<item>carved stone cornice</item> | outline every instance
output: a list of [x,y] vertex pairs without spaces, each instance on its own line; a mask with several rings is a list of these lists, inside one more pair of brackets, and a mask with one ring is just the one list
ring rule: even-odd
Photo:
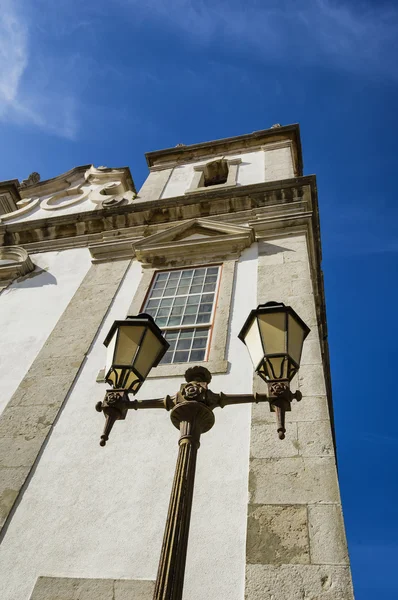
[[179,145],[177,147],[146,153],[147,164],[152,171],[160,168],[165,169],[182,164],[209,159],[217,155],[239,154],[251,150],[261,148],[261,146],[270,142],[279,142],[285,140],[291,140],[293,145],[293,152],[295,171],[298,175],[302,175],[302,156],[299,125],[295,124],[284,126],[256,131],[252,133],[239,136],[190,145],[189,146]]

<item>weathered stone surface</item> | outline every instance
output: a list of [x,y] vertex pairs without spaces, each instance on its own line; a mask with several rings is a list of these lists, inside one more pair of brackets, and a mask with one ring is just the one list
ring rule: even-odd
[[286,303],[290,305],[298,314],[305,323],[311,328],[315,328],[317,324],[316,314],[315,307],[314,298],[312,294],[302,294],[298,296],[292,295],[288,297]]
[[[328,420],[329,416],[326,396],[304,396],[301,402],[298,403],[294,401],[291,406],[292,410],[286,413],[286,422],[310,422]],[[260,403],[252,405],[252,417],[253,423],[257,423],[270,424],[275,423],[275,414],[270,411],[268,403]],[[294,386],[291,387],[294,391]]]
[[2,467],[4,468],[0,468],[0,527],[3,525],[11,509],[28,474],[30,470],[30,467],[9,468]]
[[[30,467],[37,454],[40,449],[46,434],[44,431],[41,436],[38,432],[35,436],[31,437],[22,435],[11,437],[0,437],[0,467]],[[13,453],[9,452],[9,447],[13,447]]]
[[4,437],[14,438],[18,435],[22,435],[28,438],[34,437],[38,433],[43,432],[47,432],[51,426],[59,409],[58,403],[50,403],[45,405],[30,406],[29,408],[23,407],[19,407],[7,406],[2,415],[0,421],[0,436]]
[[31,596],[31,600],[114,600],[114,579],[86,579],[55,577],[39,577]]
[[248,563],[271,564],[308,564],[310,560],[307,519],[307,507],[302,505],[294,506],[278,505],[249,505],[248,512],[247,546],[246,555]]
[[246,589],[245,600],[353,600],[353,593],[349,568],[342,566],[292,565],[273,566],[269,565],[247,565],[246,578]]
[[30,600],[151,600],[154,588],[154,582],[149,580],[124,580],[102,579],[68,578],[66,577],[39,577],[32,594]]
[[322,364],[322,357],[320,348],[320,344],[318,339],[308,339],[304,342],[301,360],[300,365],[307,365]]
[[114,600],[152,600],[155,582],[151,580],[115,580],[114,585]]
[[334,455],[333,441],[332,438],[330,422],[328,421],[320,421],[315,424],[313,423],[298,423],[298,450],[300,455],[305,456],[330,456]]
[[263,257],[260,256],[258,260],[259,266],[258,295],[259,302],[265,302],[277,299],[288,304],[288,300],[293,294],[293,282],[310,281],[309,265],[305,263],[296,263],[284,264],[283,269],[278,265],[273,265],[263,264]]
[[321,396],[326,394],[324,374],[322,365],[301,365],[299,372],[299,388],[303,395],[310,396]]
[[[22,381],[17,389],[8,405],[13,407],[24,406],[32,406],[45,404],[49,403],[61,405],[71,385],[71,380],[70,371],[68,368],[63,371],[58,371],[57,375],[44,377],[38,376],[31,377],[27,375]],[[51,394],[49,397],[49,389],[52,389]]]
[[274,423],[268,425],[253,422],[251,430],[251,436],[250,453],[252,458],[276,458],[297,456],[299,453],[298,448],[297,423],[291,423],[287,429],[286,433],[286,437],[283,441],[278,438],[275,413],[271,413],[274,419]]
[[321,502],[340,502],[338,488],[335,461],[333,457],[300,457],[273,459],[251,459],[250,464],[249,484],[250,502],[254,504],[301,504]]
[[151,201],[159,199],[168,181],[173,169],[169,168],[160,170],[152,171],[144,183],[142,187],[139,192],[139,197],[138,195],[137,201]]
[[343,518],[340,504],[332,504],[330,505],[309,505],[308,510],[311,557],[311,562],[315,564],[349,564]]

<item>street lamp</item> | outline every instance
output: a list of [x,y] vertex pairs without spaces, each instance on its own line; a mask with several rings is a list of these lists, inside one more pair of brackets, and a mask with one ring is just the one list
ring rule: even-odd
[[278,433],[281,440],[285,438],[285,412],[291,410],[290,405],[292,398],[301,399],[301,394],[298,390],[293,395],[289,387],[290,382],[299,369],[303,343],[310,331],[308,327],[291,307],[277,302],[268,302],[251,311],[238,336],[240,340],[246,344],[256,372],[268,385],[271,409],[277,413]]
[[179,450],[164,535],[153,600],[181,600],[182,596],[196,465],[197,451],[200,445],[200,436],[211,429],[215,421],[213,408],[229,405],[268,401],[272,411],[276,412],[279,439],[285,438],[285,412],[290,409],[292,398],[301,399],[300,392],[291,393],[290,381],[299,369],[303,342],[310,330],[291,307],[286,307],[283,303],[269,302],[251,311],[238,337],[246,344],[256,372],[268,385],[268,394],[231,395],[222,393],[213,393],[208,387],[212,377],[210,372],[202,366],[193,366],[184,373],[186,382],[174,396],[148,400],[129,400],[128,393],[134,394],[139,390],[151,368],[159,363],[169,346],[151,317],[144,314],[121,321],[115,321],[104,343],[108,349],[105,380],[114,388],[107,391],[104,400],[96,404],[96,409],[105,413],[106,421],[100,444],[104,446],[115,421],[125,419],[129,409],[162,408],[171,411],[170,415],[173,425],[180,430]]

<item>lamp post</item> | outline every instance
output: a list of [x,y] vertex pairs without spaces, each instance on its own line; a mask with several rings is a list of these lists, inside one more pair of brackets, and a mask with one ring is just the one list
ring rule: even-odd
[[170,411],[172,424],[180,430],[179,448],[154,593],[153,600],[181,600],[182,596],[197,456],[201,434],[211,430],[215,421],[213,409],[229,405],[269,401],[271,410],[276,412],[279,439],[285,438],[285,412],[289,410],[293,398],[300,400],[302,395],[298,391],[293,394],[290,390],[290,382],[299,368],[303,343],[310,330],[291,307],[286,307],[283,303],[269,302],[251,311],[238,337],[247,345],[256,373],[267,383],[269,394],[232,395],[212,392],[208,387],[212,377],[209,371],[201,366],[193,366],[185,372],[185,383],[175,395],[159,399],[143,400],[130,400],[128,394],[135,394],[143,383],[151,368],[159,363],[167,349],[168,345],[152,318],[145,314],[115,322],[104,342],[108,349],[106,380],[114,389],[107,391],[104,400],[96,404],[96,410],[105,412],[106,422],[100,445],[105,445],[115,421],[125,419],[129,409],[160,408]]

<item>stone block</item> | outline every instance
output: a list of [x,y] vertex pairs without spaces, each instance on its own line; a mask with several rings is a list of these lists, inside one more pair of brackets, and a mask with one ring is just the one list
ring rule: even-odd
[[[30,368],[27,374],[27,377],[32,378],[42,378],[50,376],[57,376],[73,372],[76,374],[82,363],[83,359],[82,357],[69,356],[55,357],[47,356],[41,353],[40,353]],[[64,344],[67,344],[68,341],[65,339]]]
[[114,600],[114,583],[113,579],[84,579],[60,577],[39,577],[32,594],[30,600]]
[[14,503],[18,496],[20,490],[30,470],[30,467],[9,468],[3,467],[0,470],[0,527],[2,527]]
[[308,263],[308,254],[307,247],[305,242],[299,242],[291,245],[292,246],[289,250],[284,252],[284,263],[286,264],[296,262]]
[[275,566],[271,565],[247,565],[245,600],[354,600],[349,567],[343,566],[292,565]]
[[319,339],[318,338],[314,339],[309,339],[307,338],[304,343],[303,348],[301,360],[300,365],[307,365],[322,364],[322,358]]
[[29,439],[39,434],[43,435],[43,439],[48,432],[59,410],[59,403],[50,403],[46,405],[39,405],[26,407],[22,406],[7,406],[1,416],[0,423],[0,437],[15,437],[19,435],[25,436]]
[[298,279],[295,279],[292,283],[292,295],[294,296],[298,296],[308,294],[313,294],[313,288],[311,279],[308,276],[308,278],[296,280]]
[[[304,396],[300,402],[293,401],[291,407],[292,410],[286,413],[286,423],[301,422],[311,422],[325,420],[329,419],[327,400],[326,396]],[[275,414],[270,411],[268,403],[252,404],[252,419],[253,423],[265,423],[270,424],[275,423]],[[293,391],[296,388],[292,386]]]
[[262,262],[264,257],[258,257],[258,301],[262,303],[268,301],[277,299],[288,304],[288,300],[293,294],[293,283],[304,280],[310,281],[310,274],[308,265],[305,263],[296,263],[284,264],[283,268],[279,265],[270,265]]
[[280,440],[277,433],[276,418],[275,413],[271,413],[274,420],[274,424],[252,423],[251,434],[250,453],[252,458],[269,458],[290,457],[298,455],[297,423],[291,423],[286,432],[286,439]]
[[82,283],[82,287],[104,285],[119,284],[125,273],[130,263],[130,260],[120,260],[118,261],[108,261],[104,263],[96,264],[92,266],[86,275]]
[[248,563],[271,564],[309,564],[310,559],[307,518],[307,507],[302,505],[295,506],[260,505],[249,505],[248,510],[246,558]]
[[114,600],[152,600],[155,584],[155,582],[151,580],[115,580],[114,585]]
[[30,406],[47,404],[57,404],[61,406],[73,382],[76,371],[75,369],[70,371],[61,372],[57,375],[44,377],[25,377],[9,402],[8,406]]
[[298,296],[292,295],[288,297],[286,303],[292,307],[297,313],[304,322],[312,329],[317,328],[317,321],[314,298],[312,294],[302,294]]
[[323,369],[323,365],[302,365],[298,373],[299,383],[299,388],[302,394],[306,396],[322,396],[326,394],[325,381]]
[[304,457],[300,456],[291,458],[267,459],[251,459],[250,463],[249,484],[250,502],[254,504],[301,504],[323,502],[327,503],[340,501],[338,488],[336,468],[334,457]]
[[0,467],[31,467],[41,447],[46,436],[46,432],[41,432],[36,435],[37,436],[29,437],[22,435],[11,437],[0,437]]
[[318,564],[349,564],[348,554],[341,506],[338,504],[331,504],[329,505],[309,505],[308,510],[310,547],[311,551],[311,563]]
[[151,171],[148,177],[139,192],[137,199],[138,202],[156,200],[160,198],[170,177],[172,173],[173,169],[168,168],[155,171]]
[[298,446],[299,454],[303,456],[334,456],[334,450],[330,422],[328,421],[319,421],[315,423],[305,423],[301,422],[297,424],[298,430]]

